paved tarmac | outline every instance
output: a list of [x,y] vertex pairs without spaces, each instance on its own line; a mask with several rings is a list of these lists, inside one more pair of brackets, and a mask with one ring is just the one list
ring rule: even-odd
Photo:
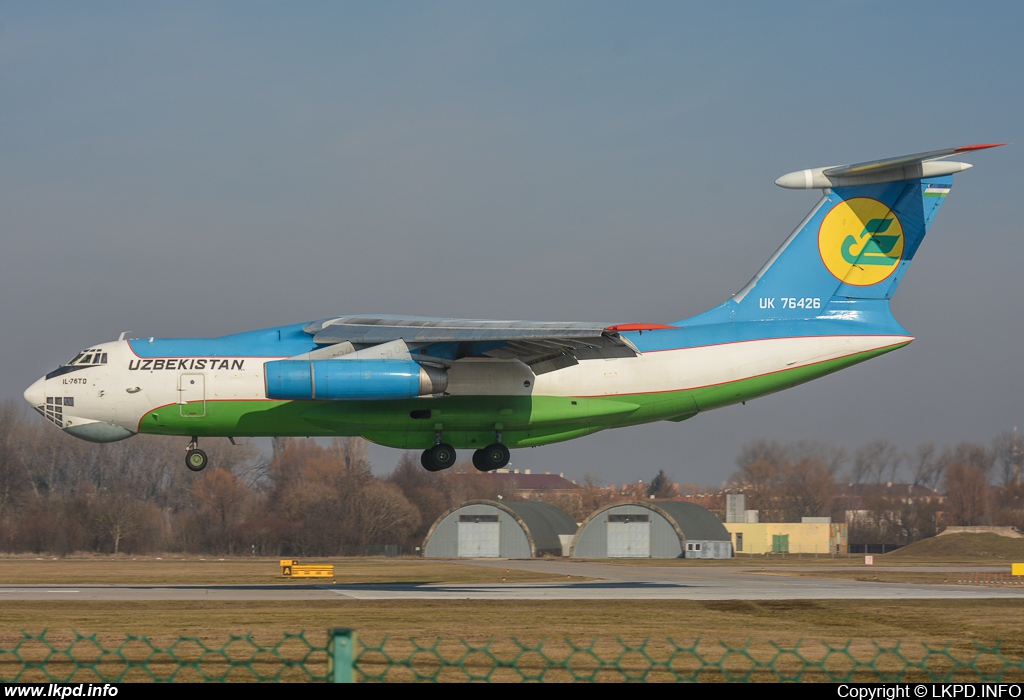
[[[417,600],[458,599],[493,600],[739,600],[850,599],[873,600],[917,599],[1024,599],[1024,586],[987,586],[944,584],[903,584],[797,577],[798,571],[821,570],[828,566],[771,568],[761,573],[756,565],[718,566],[622,566],[610,564],[556,560],[459,560],[463,563],[495,568],[495,584],[373,584],[345,585],[298,583],[258,585],[88,585],[76,586],[42,585],[0,586],[0,600],[115,600],[119,601],[222,600],[282,601],[291,600]],[[500,583],[501,569],[518,569],[566,576],[565,581],[538,583]],[[952,571],[949,567],[892,567],[901,571]],[[992,567],[990,571],[1005,571],[1007,567]]]

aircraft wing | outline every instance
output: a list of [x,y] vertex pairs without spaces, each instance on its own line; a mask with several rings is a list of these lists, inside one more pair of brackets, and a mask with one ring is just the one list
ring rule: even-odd
[[341,317],[313,322],[303,327],[318,345],[325,346],[349,342],[355,347],[369,347],[401,339],[411,348],[416,348],[424,355],[455,360],[465,357],[489,357],[501,359],[517,359],[529,365],[538,374],[577,364],[578,360],[636,356],[636,348],[618,332],[628,328],[594,323],[568,322],[505,321],[362,315]]

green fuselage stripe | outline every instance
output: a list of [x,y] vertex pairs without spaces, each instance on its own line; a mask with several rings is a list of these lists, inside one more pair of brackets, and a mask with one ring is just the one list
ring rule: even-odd
[[566,440],[602,430],[663,420],[684,420],[699,412],[750,400],[809,381],[902,347],[907,343],[733,382],[688,390],[602,397],[520,396],[458,396],[381,401],[326,401],[212,400],[184,405],[172,404],[148,412],[139,423],[140,433],[212,437],[305,436],[361,436],[383,445],[406,449],[424,449],[434,444],[436,430],[442,430],[445,441],[457,448],[480,448],[494,441],[496,429],[502,432],[502,441],[510,448],[542,445]]

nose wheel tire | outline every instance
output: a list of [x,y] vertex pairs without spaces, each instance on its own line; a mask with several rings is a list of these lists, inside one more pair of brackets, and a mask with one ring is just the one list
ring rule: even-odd
[[196,449],[191,449],[186,452],[185,463],[188,469],[195,472],[203,471],[208,463],[208,458],[205,452],[201,449],[195,448]]
[[510,461],[510,451],[504,444],[496,443],[475,451],[472,459],[474,467],[478,470],[484,472],[492,471],[506,467]]
[[424,451],[421,456],[421,464],[427,471],[436,472],[449,468],[454,464],[456,457],[456,451],[450,444],[440,443]]

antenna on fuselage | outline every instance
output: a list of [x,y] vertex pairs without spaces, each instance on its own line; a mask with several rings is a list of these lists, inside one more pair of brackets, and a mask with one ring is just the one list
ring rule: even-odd
[[124,341],[128,333],[132,332],[130,331],[123,331],[125,332],[121,332],[118,338],[118,341]]

